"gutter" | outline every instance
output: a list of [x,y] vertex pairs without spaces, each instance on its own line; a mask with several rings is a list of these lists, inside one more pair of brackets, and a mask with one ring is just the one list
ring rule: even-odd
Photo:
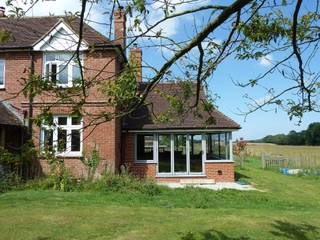
[[0,47],[0,52],[13,52],[28,51],[32,51],[33,49],[33,47],[31,46],[29,47]]

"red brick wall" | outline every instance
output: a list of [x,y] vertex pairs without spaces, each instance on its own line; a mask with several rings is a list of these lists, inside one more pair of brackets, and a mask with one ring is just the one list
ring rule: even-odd
[[154,163],[135,163],[135,151],[134,146],[135,148],[134,138],[135,140],[134,134],[130,133],[124,133],[126,134],[122,134],[123,142],[123,164],[128,167],[128,169],[131,173],[140,178],[144,178],[146,177],[151,178],[155,178],[156,174],[156,164]]
[[[107,50],[103,51],[96,51],[92,53],[84,53],[84,72],[86,80],[95,78],[93,83],[86,88],[88,92],[87,103],[83,108],[84,112],[91,114],[97,114],[103,112],[114,112],[114,109],[110,107],[106,104],[107,97],[97,90],[100,82],[108,80],[113,81],[116,73],[121,67],[117,66],[122,63],[117,58],[116,52],[112,50]],[[84,139],[83,146],[84,152],[88,154],[96,147],[98,150],[102,159],[101,167],[100,165],[97,171],[102,172],[105,165],[113,172],[117,171],[120,161],[121,156],[120,152],[121,136],[121,123],[119,119],[102,123],[96,126],[86,127],[92,119],[92,116],[84,116]],[[0,98],[8,100],[16,109],[25,110],[29,110],[28,100],[24,97],[22,93],[18,94],[24,86],[23,78],[28,78],[28,71],[31,65],[31,57],[29,52],[12,52],[10,53],[1,53],[0,58],[4,58],[6,62],[5,81],[6,90],[0,90]],[[56,99],[53,93],[46,92],[38,96],[34,100],[34,117],[41,113],[43,107],[49,104],[55,103],[51,110],[53,114],[69,115],[73,105],[63,103],[55,104]],[[72,173],[77,176],[85,175],[86,169],[79,159],[65,158],[65,163],[70,168]],[[42,53],[38,51],[35,55],[35,73],[41,75],[42,73]],[[35,144],[39,146],[40,129],[34,125],[34,132],[33,136]],[[47,161],[41,161],[42,168],[45,173],[48,173],[49,167]]]
[[226,163],[205,163],[205,168],[207,177],[211,179],[215,179],[216,182],[234,182],[234,163],[232,162],[228,162],[230,163],[224,162]]
[[5,89],[0,89],[0,99],[4,100],[8,99],[9,102],[13,104],[13,106],[17,108],[21,108],[21,103],[26,100],[23,94],[18,94],[22,90],[24,83],[23,78],[28,78],[28,74],[27,70],[31,67],[30,54],[27,52],[13,52],[11,53],[0,53],[0,58],[5,59]]

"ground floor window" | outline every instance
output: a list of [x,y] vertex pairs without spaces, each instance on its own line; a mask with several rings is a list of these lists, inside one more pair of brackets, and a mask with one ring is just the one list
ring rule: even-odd
[[152,134],[136,134],[136,161],[139,162],[149,162],[157,163],[157,172],[160,174],[175,174],[179,175],[190,174],[202,174],[204,171],[204,161],[225,160],[230,160],[230,147],[231,133],[197,133],[193,134],[181,133],[162,133]]
[[41,137],[40,135],[41,143],[41,147],[43,151],[50,151],[56,153],[57,155],[70,156],[82,156],[82,120],[80,117],[68,116],[54,116],[52,120],[52,125],[42,125],[41,130]]
[[136,137],[136,157],[137,161],[153,161],[154,145],[154,135],[152,134],[137,134]]
[[163,174],[199,174],[203,172],[203,157],[202,134],[182,134],[158,134],[158,173]]
[[230,159],[230,133],[209,133],[211,134],[206,134],[206,159],[209,160],[223,160]]

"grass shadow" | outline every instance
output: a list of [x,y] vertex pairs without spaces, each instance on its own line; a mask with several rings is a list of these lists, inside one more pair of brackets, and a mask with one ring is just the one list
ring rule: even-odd
[[271,225],[277,230],[275,231],[271,231],[272,234],[277,237],[284,237],[291,240],[307,240],[320,239],[320,234],[318,230],[319,228],[315,226],[308,224],[294,224],[284,221],[274,221],[276,222]]
[[247,180],[252,178],[248,176],[241,173],[237,171],[235,173],[235,179],[236,181],[240,179],[242,179]]
[[238,237],[233,237],[229,236],[222,232],[214,229],[211,229],[206,231],[197,233],[189,232],[182,234],[181,235],[180,239],[183,240],[250,240],[250,238],[242,236]]

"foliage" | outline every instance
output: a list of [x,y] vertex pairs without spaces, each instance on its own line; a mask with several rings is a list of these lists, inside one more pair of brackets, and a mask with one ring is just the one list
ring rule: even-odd
[[135,67],[133,63],[126,65],[121,73],[115,80],[111,80],[111,79],[100,84],[99,88],[101,92],[108,96],[108,103],[120,111],[124,111],[125,112],[129,110],[132,105],[137,101],[139,97],[137,91],[138,87],[135,75]]
[[50,166],[51,170],[50,175],[46,182],[48,187],[53,189],[54,190],[62,191],[67,192],[72,190],[73,182],[73,178],[69,171],[66,167],[63,159],[54,158],[50,160]]
[[154,196],[159,194],[160,192],[160,188],[153,180],[145,179],[138,179],[130,174],[123,174],[117,175],[109,174],[104,176],[101,180],[101,181],[105,183],[105,187],[107,191],[122,192],[130,193],[135,192],[139,192],[145,194],[149,196]]
[[18,175],[12,172],[7,172],[3,171],[2,172],[0,168],[0,193],[6,192],[12,189],[13,189],[21,184],[21,180]]
[[81,158],[82,163],[87,167],[87,176],[86,176],[89,181],[92,181],[94,178],[96,171],[97,168],[101,160],[101,158],[99,154],[99,152],[95,147],[92,151],[90,155],[88,156],[87,157],[85,153],[83,158]]
[[240,140],[237,139],[235,144],[233,146],[233,151],[240,159],[240,165],[243,169],[244,165],[244,162],[247,152],[246,153],[247,142],[242,138],[240,138]]
[[6,43],[10,41],[11,39],[12,41],[12,33],[6,30],[2,29],[1,31],[0,29],[0,43]]
[[24,188],[29,189],[56,190],[60,191],[69,192],[113,192],[131,194],[143,194],[149,196],[155,196],[161,194],[161,187],[156,184],[153,180],[145,179],[139,179],[131,175],[126,173],[120,174],[113,174],[106,172],[103,176],[98,179],[90,180],[92,179],[85,179],[81,178],[77,179],[71,177],[68,171],[64,171],[60,170],[62,172],[59,174],[52,174],[49,177],[41,179],[29,181],[24,185]]
[[314,122],[316,123],[311,123],[306,130],[300,131],[302,132],[290,131],[287,135],[285,134],[269,135],[259,140],[251,141],[253,142],[257,142],[272,143],[282,145],[303,145],[320,146],[320,123]]

